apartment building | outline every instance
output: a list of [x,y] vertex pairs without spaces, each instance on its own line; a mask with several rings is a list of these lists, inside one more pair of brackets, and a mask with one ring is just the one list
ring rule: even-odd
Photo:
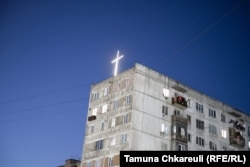
[[135,64],[133,68],[91,86],[86,126],[86,131],[84,139],[82,159],[81,167],[102,167],[119,166],[119,154],[121,150],[219,150],[249,150],[250,146],[250,115],[237,110],[222,102],[212,98],[151,69],[139,64]]

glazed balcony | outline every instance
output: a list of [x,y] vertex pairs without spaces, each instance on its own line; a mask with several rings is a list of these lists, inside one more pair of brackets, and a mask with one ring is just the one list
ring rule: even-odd
[[230,145],[235,145],[233,146],[241,147],[241,148],[245,146],[245,140],[243,136],[242,136],[240,131],[239,131],[234,128],[229,128],[229,139]]
[[188,103],[186,99],[184,97],[180,96],[175,96],[177,97],[172,97],[172,104],[180,108],[184,109],[188,107]]

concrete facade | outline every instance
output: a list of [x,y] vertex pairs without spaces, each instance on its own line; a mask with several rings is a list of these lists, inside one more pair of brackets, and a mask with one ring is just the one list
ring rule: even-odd
[[84,141],[81,167],[94,167],[102,166],[106,167],[113,166],[119,166],[119,152],[122,150],[249,150],[250,132],[250,116],[184,85],[168,77],[142,65],[136,63],[135,67],[99,83],[92,85],[90,95],[88,111],[88,120],[86,124],[86,132]]

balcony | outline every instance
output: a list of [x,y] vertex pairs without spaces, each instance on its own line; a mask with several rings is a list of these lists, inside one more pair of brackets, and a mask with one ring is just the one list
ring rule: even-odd
[[172,140],[177,140],[182,142],[187,143],[187,137],[183,135],[180,134],[182,133],[175,133],[177,134],[173,134],[171,137]]
[[172,97],[172,104],[180,108],[184,109],[188,107],[188,105],[187,101],[184,97],[180,96],[175,96],[177,97]]
[[179,122],[179,123],[187,125],[188,123],[188,119],[181,116],[176,115],[172,115],[172,122]]
[[229,139],[230,145],[235,145],[233,146],[241,147],[241,148],[245,146],[245,140],[243,136],[241,135],[240,131],[238,131],[234,128],[229,128]]
[[94,115],[88,117],[88,121],[91,121],[96,120],[96,116]]
[[243,122],[239,121],[234,121],[236,122],[228,122],[233,124],[232,125],[231,127],[233,127],[238,130],[243,131],[245,131],[245,127]]

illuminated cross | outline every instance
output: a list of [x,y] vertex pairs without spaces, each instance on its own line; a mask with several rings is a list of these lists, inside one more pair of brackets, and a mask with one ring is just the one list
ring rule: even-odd
[[123,55],[119,56],[119,51],[118,49],[116,59],[115,59],[110,63],[115,63],[114,76],[118,75],[117,74],[119,61],[122,57],[123,59]]

